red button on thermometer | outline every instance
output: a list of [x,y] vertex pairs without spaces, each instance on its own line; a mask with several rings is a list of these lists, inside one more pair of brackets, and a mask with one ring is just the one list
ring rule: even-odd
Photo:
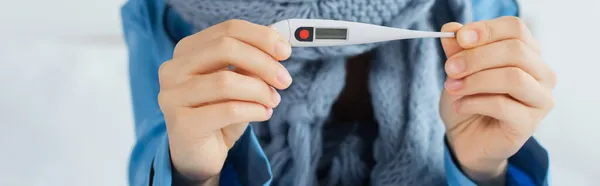
[[345,45],[362,44],[394,40],[420,38],[439,38],[454,37],[456,34],[449,32],[433,32],[409,30],[362,23],[343,21],[315,19],[289,19],[274,23],[271,27],[277,30],[281,35],[289,41],[292,46],[299,47],[332,46]]
[[294,37],[297,41],[306,42],[310,42],[314,41],[313,35],[314,29],[313,27],[300,27],[296,29],[294,33]]

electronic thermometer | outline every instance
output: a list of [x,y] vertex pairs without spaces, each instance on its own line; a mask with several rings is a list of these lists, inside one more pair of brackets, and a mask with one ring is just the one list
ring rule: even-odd
[[433,32],[409,30],[355,22],[317,19],[289,19],[274,23],[270,26],[279,32],[282,37],[286,38],[292,46],[297,47],[333,46],[345,45],[362,44],[386,41],[417,38],[440,38],[453,37],[456,35],[451,32]]

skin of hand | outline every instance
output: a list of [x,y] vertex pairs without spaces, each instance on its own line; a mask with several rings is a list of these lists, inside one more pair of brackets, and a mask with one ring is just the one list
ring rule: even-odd
[[496,19],[469,23],[464,26],[458,23],[449,23],[443,26],[442,31],[449,32],[456,32],[456,38],[442,39],[442,45],[448,59],[445,64],[447,78],[440,102],[440,111],[442,119],[446,126],[446,138],[453,153],[463,171],[476,182],[482,185],[503,185],[505,178],[507,163],[507,159],[515,154],[533,134],[541,121],[554,106],[552,91],[556,83],[556,76],[552,69],[541,60],[539,45],[532,36],[528,28],[518,17],[501,17]]
[[159,104],[165,118],[172,162],[177,176],[183,178],[192,185],[217,185],[220,172],[229,150],[244,132],[249,122],[269,120],[273,111],[282,99],[275,89],[284,89],[290,86],[292,79],[289,73],[279,62],[288,58],[291,54],[291,46],[274,30],[268,27],[240,20],[229,20],[182,39],[175,48],[173,58],[163,63],[159,69],[160,92],[158,96]]

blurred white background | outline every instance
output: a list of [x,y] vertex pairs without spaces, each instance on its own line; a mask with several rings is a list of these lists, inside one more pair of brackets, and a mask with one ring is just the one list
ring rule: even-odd
[[[71,0],[35,1],[16,1],[0,0],[0,7],[0,109],[1,128],[0,133],[0,185],[68,186],[73,185],[127,185],[126,176],[129,151],[133,143],[133,128],[127,76],[126,52],[121,36],[119,9],[124,0],[83,1]],[[551,153],[553,185],[600,185],[600,145],[600,82],[600,61],[598,55],[600,47],[600,37],[596,36],[600,28],[600,1],[594,0],[522,0],[524,17],[531,25],[542,45],[545,59],[557,72],[559,80],[555,93],[557,106],[544,122],[536,135]]]

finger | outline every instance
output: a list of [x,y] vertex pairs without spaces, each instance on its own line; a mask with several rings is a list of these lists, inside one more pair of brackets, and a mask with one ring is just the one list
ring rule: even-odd
[[477,95],[467,96],[460,99],[453,103],[453,108],[458,114],[467,115],[473,115],[475,114],[487,116],[498,120],[508,124],[514,129],[521,129],[515,131],[522,131],[527,132],[532,131],[535,126],[527,126],[528,123],[538,123],[539,119],[534,112],[536,111],[514,100],[507,96],[495,94],[496,95]]
[[[232,124],[223,128],[222,131],[224,138],[227,147],[232,148],[235,143],[243,134],[247,128],[249,124],[250,123],[239,123],[235,124]],[[231,70],[239,74],[255,78],[260,78],[248,71],[242,70],[244,69],[236,68],[235,67]],[[281,98],[277,91],[274,88],[270,87],[268,88],[271,88],[274,93],[279,98],[276,100],[280,100]]]
[[279,94],[271,87],[259,79],[242,75],[228,70],[224,70],[213,73],[199,76],[195,76],[178,87],[161,91],[160,97],[170,97],[173,102],[168,104],[174,104],[178,106],[192,107],[196,107],[214,102],[218,102],[226,100],[235,100],[259,103],[267,107],[272,108],[277,106],[281,99]]
[[545,64],[542,60],[541,57],[519,40],[512,39],[498,42],[463,51],[456,54],[448,59],[445,67],[447,75],[454,79],[460,79],[471,74],[488,69],[504,67],[517,67],[522,69],[531,75],[546,87],[551,88],[553,87],[556,81],[552,70],[549,65]]
[[[241,136],[245,131],[249,124],[248,122],[243,122],[245,123],[239,123],[233,124],[226,126],[221,130],[224,138],[223,138],[225,143],[229,150]],[[272,112],[272,109],[268,111],[268,112]]]
[[188,61],[185,65],[178,64],[177,69],[172,69],[168,71],[163,71],[163,73],[175,73],[181,77],[177,79],[186,80],[190,75],[208,73],[231,66],[242,69],[256,75],[268,83],[279,89],[285,89],[290,85],[292,80],[288,71],[278,62],[267,54],[248,44],[229,37],[223,37],[219,39],[211,41],[195,54],[181,57],[181,61]]
[[448,79],[445,84],[447,91],[451,95],[465,96],[479,94],[507,94],[518,101],[531,107],[544,109],[552,106],[552,97],[549,90],[543,87],[530,75],[518,68],[514,67],[506,67],[504,68],[491,69],[478,72],[461,79]]
[[[233,68],[235,69],[232,69],[232,71],[236,72],[236,73],[250,77],[256,78],[258,79],[259,77],[255,75],[254,75],[248,71],[241,69],[237,68]],[[277,94],[277,97],[279,98],[275,99],[280,101],[281,98],[280,95],[279,95],[277,90],[272,87],[270,87],[275,94]]]
[[238,68],[235,67],[232,69],[231,70],[239,74],[252,77],[259,78],[261,78],[257,76],[248,71]]
[[528,46],[532,48],[538,55],[540,51],[538,44],[533,38],[528,28],[518,17],[506,16],[497,19],[480,21],[468,24],[461,28],[457,33],[458,44],[463,48],[468,49],[499,41],[510,39],[517,39],[523,41]]
[[263,51],[277,60],[286,60],[291,54],[291,45],[284,39],[281,36],[277,31],[266,26],[256,24],[242,20],[228,20],[183,39],[177,44],[174,54],[175,57],[195,51],[196,47],[199,43],[206,43],[210,41],[224,37],[231,37],[246,43]]
[[[458,43],[456,39],[457,38],[442,38],[441,41],[442,46],[447,57],[453,56],[455,54],[463,50],[463,49]],[[459,30],[462,26],[460,23],[452,22],[453,23],[448,23],[442,26],[441,31],[442,32],[455,32]]]
[[228,101],[219,103],[202,106],[203,107],[181,109],[176,113],[180,115],[177,118],[182,121],[178,123],[206,123],[199,132],[204,133],[212,132],[234,124],[264,121],[268,120],[272,114],[272,109],[259,104],[249,102],[237,101]]

